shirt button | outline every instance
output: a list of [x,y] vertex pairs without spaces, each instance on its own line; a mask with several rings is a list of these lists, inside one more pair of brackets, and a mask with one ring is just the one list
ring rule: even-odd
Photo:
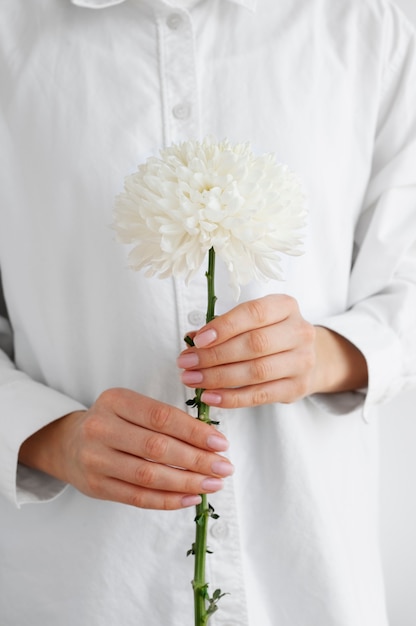
[[229,533],[229,527],[227,523],[221,521],[217,521],[211,525],[210,530],[210,534],[216,539],[225,539],[228,537]]
[[180,120],[185,120],[189,118],[191,113],[191,107],[189,103],[183,102],[184,103],[179,103],[173,107],[172,112],[174,117]]
[[166,22],[168,27],[172,30],[177,30],[181,27],[183,20],[181,15],[177,13],[171,13],[167,18]]
[[205,314],[202,311],[196,310],[192,311],[188,314],[188,319],[189,323],[195,326],[199,327],[204,325],[206,320]]

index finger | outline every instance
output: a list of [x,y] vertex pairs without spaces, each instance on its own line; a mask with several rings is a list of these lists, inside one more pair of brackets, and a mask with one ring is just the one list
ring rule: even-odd
[[292,297],[281,294],[266,295],[262,298],[242,303],[238,305],[230,311],[222,315],[217,317],[199,330],[193,337],[193,342],[197,348],[202,348],[215,345],[220,344],[234,337],[254,329],[261,328],[280,322],[286,319],[293,310],[297,308],[297,303]]
[[155,400],[149,397],[127,389],[110,389],[103,393],[97,402],[105,405],[122,419],[134,424],[155,432],[167,435],[201,449],[222,452],[227,450],[229,446],[227,439],[213,426],[205,423],[170,405]]

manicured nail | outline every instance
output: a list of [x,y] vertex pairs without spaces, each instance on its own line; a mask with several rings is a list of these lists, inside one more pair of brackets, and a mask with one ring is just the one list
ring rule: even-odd
[[202,499],[200,495],[187,495],[182,498],[182,506],[185,507],[195,506],[201,503]]
[[230,463],[226,461],[216,461],[212,464],[211,468],[213,472],[214,473],[220,476],[225,477],[232,475],[234,472],[234,466]]
[[213,342],[217,339],[217,332],[213,329],[208,329],[194,336],[194,343],[198,348],[202,348],[207,346]]
[[222,400],[222,396],[216,393],[207,391],[204,391],[201,396],[201,401],[209,405],[218,405],[220,404]]
[[198,355],[195,353],[190,352],[190,353],[185,352],[178,357],[177,362],[178,367],[185,369],[198,365],[199,361]]
[[217,435],[210,435],[207,439],[207,443],[208,447],[215,451],[222,452],[222,451],[226,451],[229,447],[229,442],[223,437],[221,437]]
[[222,479],[214,478],[207,478],[202,481],[201,486],[203,491],[212,492],[214,492],[219,490],[224,487],[223,486],[223,481]]
[[203,376],[201,372],[197,371],[184,371],[181,376],[181,379],[184,384],[197,384],[203,381]]

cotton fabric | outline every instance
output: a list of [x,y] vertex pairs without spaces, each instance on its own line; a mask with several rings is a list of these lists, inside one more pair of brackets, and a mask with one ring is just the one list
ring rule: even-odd
[[[146,158],[171,142],[211,135],[235,142],[249,140],[257,153],[273,152],[301,176],[308,196],[309,214],[304,257],[285,259],[285,281],[244,286],[242,301],[277,291],[294,295],[305,318],[341,333],[359,347],[369,363],[369,388],[358,392],[316,396],[294,403],[211,413],[231,442],[229,454],[237,470],[222,492],[209,498],[220,518],[210,526],[209,586],[227,591],[211,626],[386,626],[377,529],[377,406],[415,384],[416,224],[416,81],[415,34],[402,14],[386,0],[203,0],[189,4],[151,0],[102,1],[98,0],[3,0],[0,23],[0,267],[3,291],[0,374],[0,616],[2,626],[133,626],[192,626],[192,559],[185,556],[193,540],[193,511],[153,512],[90,499],[48,476],[16,464],[19,447],[27,437],[56,418],[90,405],[103,390],[116,385],[131,388],[182,408],[192,393],[181,385],[174,361],[184,346],[182,336],[202,325],[207,294],[203,272],[188,288],[179,280],[148,279],[127,269],[126,249],[115,241],[111,226],[114,200],[127,174]],[[234,306],[225,270],[219,265],[217,273],[218,314]]]

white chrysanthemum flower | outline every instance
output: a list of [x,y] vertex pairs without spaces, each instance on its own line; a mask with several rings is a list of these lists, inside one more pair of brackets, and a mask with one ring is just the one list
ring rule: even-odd
[[229,270],[235,295],[239,296],[239,286],[253,280],[282,279],[279,253],[299,254],[300,235],[298,231],[304,226],[306,214],[304,193],[297,177],[285,166],[277,163],[273,154],[254,156],[248,143],[233,145],[227,140],[217,143],[211,137],[201,141],[187,141],[160,151],[160,158],[151,157],[125,180],[125,190],[117,197],[114,226],[120,241],[135,244],[129,255],[129,263],[133,269],[147,268],[147,276],[183,276],[188,282],[199,269],[212,246]]

